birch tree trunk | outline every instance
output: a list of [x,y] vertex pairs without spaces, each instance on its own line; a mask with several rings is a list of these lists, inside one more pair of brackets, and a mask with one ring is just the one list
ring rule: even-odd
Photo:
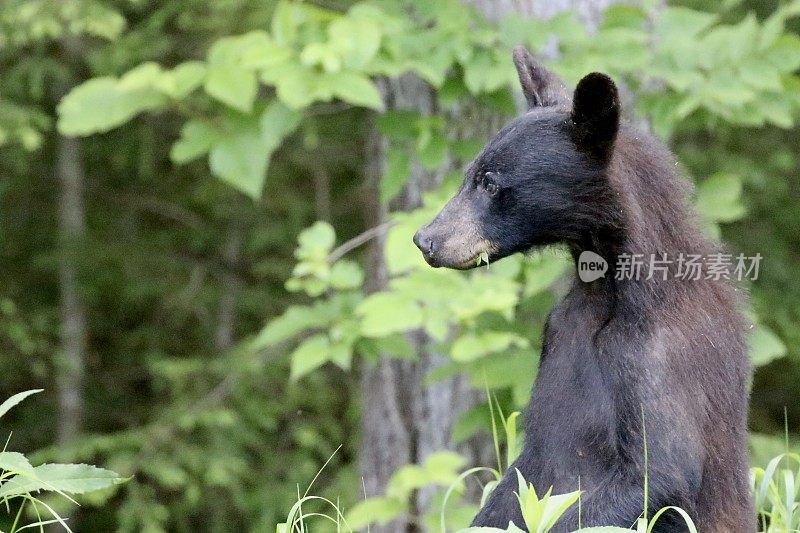
[[[429,339],[421,330],[408,336],[419,357],[415,363],[382,357],[376,366],[365,366],[361,375],[362,409],[362,437],[359,460],[366,496],[383,494],[391,474],[405,464],[422,462],[434,451],[453,448],[452,429],[461,414],[480,401],[483,395],[471,390],[464,378],[452,378],[425,386],[423,380],[430,371],[446,362],[446,358],[432,351]],[[588,25],[596,26],[603,9],[620,0],[551,0],[547,2],[532,0],[463,0],[494,22],[511,13],[532,17],[549,17],[563,10],[576,9]],[[436,112],[436,100],[432,89],[417,76],[409,74],[384,82],[382,88],[386,109],[409,109],[428,115]],[[375,130],[368,147],[368,225],[375,226],[386,220],[386,207],[379,202],[380,178],[385,168],[386,142]],[[438,186],[450,168],[445,166],[432,172],[425,171],[420,165],[414,164],[405,192],[393,207],[409,210],[419,206],[424,191]],[[385,288],[388,276],[383,254],[384,239],[378,238],[372,242],[369,252],[367,291],[372,292]],[[488,135],[497,130],[502,117],[490,116],[470,108],[453,120],[463,124],[470,117],[466,127]],[[374,533],[406,533],[419,530],[418,526],[410,525],[404,520],[398,520],[385,526],[370,528]],[[491,443],[486,446],[475,446],[466,454],[478,464],[492,464]],[[413,502],[414,511],[421,516],[427,509],[432,492],[424,489],[417,493]]]
[[55,364],[59,412],[57,432],[57,440],[59,444],[67,443],[81,432],[84,405],[83,398],[87,341],[86,311],[80,293],[78,275],[77,256],[80,244],[85,238],[85,214],[83,197],[84,169],[80,151],[80,140],[58,136],[57,141],[56,169],[55,173],[59,182],[58,215],[60,313],[60,328],[61,348]]

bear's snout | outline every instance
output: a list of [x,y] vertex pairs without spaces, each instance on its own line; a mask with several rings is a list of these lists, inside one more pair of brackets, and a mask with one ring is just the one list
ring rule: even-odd
[[439,266],[435,261],[435,257],[436,245],[434,239],[428,226],[424,226],[416,232],[413,238],[414,244],[419,248],[422,253],[424,258],[429,265],[433,267],[437,267]]

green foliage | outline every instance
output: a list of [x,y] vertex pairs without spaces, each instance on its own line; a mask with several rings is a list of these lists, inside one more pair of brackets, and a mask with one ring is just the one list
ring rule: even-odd
[[386,496],[368,498],[357,504],[345,515],[350,526],[355,529],[360,529],[374,522],[386,523],[409,511],[409,498],[414,490],[431,485],[438,485],[447,486],[460,482],[458,470],[464,465],[464,458],[454,452],[440,451],[430,455],[422,465],[406,465],[394,473],[389,482]]
[[[675,149],[686,171],[697,178],[697,205],[708,229],[749,251],[768,246],[766,278],[752,285],[757,318],[749,339],[752,359],[773,390],[797,383],[796,270],[796,131],[792,130],[799,106],[797,1],[751,15],[742,9],[697,2],[715,13],[671,5],[653,12],[649,3],[608,9],[594,35],[570,12],[545,21],[512,16],[491,24],[457,1],[326,3],[183,0],[176,2],[11,0],[0,7],[0,145],[3,151],[3,256],[7,283],[1,296],[19,309],[0,315],[5,387],[16,389],[51,378],[59,321],[53,149],[58,133],[80,137],[87,178],[88,237],[76,245],[81,294],[89,307],[88,433],[72,445],[42,450],[33,461],[99,461],[138,479],[121,487],[114,510],[91,510],[104,499],[102,491],[85,500],[80,523],[93,530],[149,531],[238,528],[270,529],[297,500],[295,483],[308,479],[341,442],[346,449],[320,481],[326,500],[305,500],[292,515],[299,520],[345,493],[342,509],[355,501],[356,381],[350,370],[388,356],[411,361],[417,356],[405,335],[422,330],[449,363],[425,377],[426,383],[464,372],[475,389],[487,387],[506,412],[527,402],[535,375],[543,321],[570,263],[562,253],[515,257],[466,274],[428,269],[410,242],[414,231],[438,210],[462,177],[456,171],[415,211],[390,213],[392,227],[379,232],[390,278],[387,290],[365,295],[363,257],[349,238],[364,231],[366,126],[374,122],[388,151],[377,198],[389,211],[399,204],[410,175],[421,169],[441,174],[470,162],[487,139],[472,125],[457,122],[460,109],[511,116],[517,83],[508,50],[517,44],[559,53],[549,64],[570,82],[589,71],[607,70],[631,91],[638,113]],[[428,113],[384,108],[380,78],[419,75],[436,102]],[[37,426],[57,424],[52,415],[24,411],[16,437],[37,448],[48,444]],[[410,510],[396,495],[367,500],[360,518],[386,521]],[[461,441],[486,429],[487,417],[475,410],[458,424]],[[233,346],[218,342],[216,335],[229,299],[234,302]],[[766,403],[783,395],[759,395],[756,380],[754,421],[771,430]],[[308,200],[326,187],[310,185],[310,175],[329,177],[329,210]],[[502,467],[515,456],[515,426],[504,419],[500,433],[507,446]],[[409,491],[432,479],[415,469],[407,470]],[[3,452],[0,461],[24,471],[28,464],[12,452]],[[447,511],[447,525],[455,530],[455,514],[475,510],[464,505]],[[461,480],[446,471],[453,493],[461,495]],[[232,241],[241,244],[239,256],[222,253]]]
[[797,501],[800,490],[799,480],[800,470],[800,454],[786,452],[772,459],[765,469],[754,468],[751,475],[755,498],[756,507],[759,511],[760,531],[766,533],[796,529],[800,524]]
[[[71,496],[106,489],[127,481],[114,472],[85,464],[45,464],[34,467],[23,453],[4,451],[0,452],[0,502],[8,510],[17,507],[16,514],[9,533],[58,522],[66,531],[71,531],[63,518],[49,505],[34,495],[43,492],[54,492],[73,502]],[[17,393],[0,404],[0,417],[29,396],[43,391],[38,389]],[[22,526],[19,522],[26,505],[33,508],[39,521]],[[43,520],[39,510],[40,506],[49,512],[54,519]]]

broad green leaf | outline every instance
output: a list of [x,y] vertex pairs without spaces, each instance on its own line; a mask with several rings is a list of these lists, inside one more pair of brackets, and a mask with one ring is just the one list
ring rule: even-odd
[[382,134],[393,140],[400,141],[406,141],[415,140],[418,134],[419,126],[422,117],[417,111],[390,109],[378,116],[376,120],[379,129]]
[[423,468],[430,483],[445,484],[452,482],[458,476],[459,470],[463,467],[466,462],[465,458],[460,454],[446,450],[442,450],[433,453],[426,458],[423,465]]
[[800,36],[792,33],[788,33],[782,35],[768,48],[763,52],[762,58],[767,62],[783,73],[791,73],[800,68]]
[[248,68],[257,68],[261,65],[259,60],[271,55],[278,49],[284,48],[276,45],[264,30],[256,30],[243,34],[224,37],[214,42],[208,53],[208,63],[212,65],[236,65]]
[[111,471],[84,464],[46,464],[34,468],[32,477],[17,475],[10,478],[0,486],[0,498],[7,498],[41,490],[48,491],[59,491],[70,494],[81,494],[92,491],[107,488],[126,481],[126,479]]
[[781,91],[782,87],[780,72],[774,67],[764,62],[760,58],[755,58],[744,62],[739,66],[738,70],[741,80],[749,86],[759,90],[777,92]]
[[400,499],[404,499],[415,489],[428,485],[448,485],[457,480],[459,469],[465,464],[465,459],[457,453],[445,450],[432,453],[422,465],[407,465],[397,470],[392,476],[387,487],[387,495]]
[[298,112],[287,107],[279,101],[272,101],[265,109],[260,119],[261,135],[265,150],[270,153],[277,149],[285,138],[296,129],[302,119],[302,115]]
[[472,319],[485,312],[495,312],[503,314],[509,321],[512,317],[520,296],[518,284],[514,281],[491,275],[491,268],[488,274],[484,268],[472,274],[470,292],[465,292],[453,298],[450,304],[450,308],[457,318],[464,321]]
[[551,495],[545,506],[542,517],[542,523],[544,527],[539,530],[544,532],[552,528],[555,523],[571,506],[575,504],[580,496],[581,491],[575,491],[565,494]]
[[398,223],[389,230],[384,249],[387,264],[391,274],[396,275],[418,267],[428,267],[418,249],[414,245],[412,239],[415,232],[434,217],[440,206],[432,204],[432,206],[416,210],[410,213],[399,213],[394,216]]
[[549,288],[552,284],[563,276],[570,269],[570,263],[566,258],[553,255],[540,254],[524,263],[525,282],[523,295],[527,297],[541,293]]
[[471,384],[477,388],[487,387],[493,389],[509,387],[512,393],[513,405],[521,407],[527,404],[535,377],[538,369],[536,354],[527,349],[515,350],[508,354],[500,354],[493,357],[480,359],[475,362],[476,366],[472,373]]
[[323,221],[317,221],[311,226],[303,230],[298,236],[298,248],[296,255],[301,258],[326,258],[328,254],[333,247],[336,239],[335,232],[330,223]]
[[626,5],[611,5],[603,14],[603,20],[601,25],[601,29],[616,28],[627,28],[640,29],[648,22],[648,15],[646,11],[642,6],[634,5]]
[[377,54],[381,41],[381,28],[370,19],[348,16],[337,19],[328,26],[328,32],[331,44],[344,60],[345,65],[349,68],[355,70],[362,69]]
[[765,365],[776,359],[783,357],[787,352],[787,347],[777,335],[769,329],[761,325],[757,325],[749,332],[748,341],[750,357],[753,365],[757,367]]
[[[223,129],[215,139],[209,155],[209,164],[212,172],[218,177],[254,198],[259,198],[262,190],[271,154],[280,144],[299,124],[300,116],[277,101],[272,101],[265,109],[258,121],[254,123],[254,117],[236,115],[232,114],[225,118]],[[206,144],[196,138],[194,146],[187,147],[186,152],[178,155],[189,155],[201,148]],[[199,136],[210,133],[206,130],[196,132]]]
[[33,389],[27,391],[21,392],[13,395],[3,402],[0,406],[0,418],[5,415],[8,411],[29,396],[43,391],[45,389]]
[[356,309],[356,314],[361,317],[361,332],[368,337],[382,337],[393,333],[411,330],[420,327],[423,322],[422,309],[415,299],[405,294],[390,291],[372,294],[362,301]]
[[412,491],[425,485],[429,482],[424,470],[420,465],[410,464],[402,467],[395,471],[388,484],[386,491],[388,495],[397,499],[406,499]]
[[290,306],[284,313],[270,321],[253,340],[249,346],[253,350],[259,350],[287,340],[309,329],[326,327],[334,318],[335,308],[326,302],[320,301],[311,306]]
[[486,87],[491,73],[493,62],[491,54],[486,50],[482,50],[473,55],[468,64],[464,65],[464,83],[468,90],[474,95],[478,94],[484,91]]
[[728,222],[740,219],[747,212],[741,201],[742,186],[739,177],[731,174],[719,173],[711,176],[701,182],[697,188],[697,198],[696,205],[699,212],[710,221],[721,222]]
[[257,89],[256,77],[254,72],[238,65],[232,64],[213,64],[209,66],[204,87],[208,94],[223,103],[242,112],[249,113],[252,109]]
[[154,82],[155,88],[170,98],[177,100],[184,98],[202,84],[206,74],[206,67],[202,62],[196,61],[188,61],[177,66],[171,71],[163,72]]
[[269,154],[265,152],[260,132],[256,129],[248,128],[223,138],[213,146],[209,154],[209,166],[214,175],[255,199],[261,196],[268,163]]
[[387,168],[380,182],[380,195],[382,203],[387,203],[399,193],[405,185],[411,173],[411,163],[409,158],[405,151],[397,147],[393,147],[389,149],[387,156]]
[[426,169],[433,170],[442,165],[445,161],[447,154],[447,140],[443,132],[437,131],[430,131],[430,135],[424,136],[425,142],[417,147],[417,155],[420,162]]
[[198,119],[193,119],[186,122],[181,129],[181,136],[172,146],[170,152],[170,157],[172,161],[178,164],[186,163],[205,154],[217,143],[223,138],[223,133],[211,122]]
[[356,289],[361,286],[364,280],[364,274],[362,269],[357,263],[350,261],[340,260],[333,265],[330,272],[330,280],[331,287],[340,290]]
[[292,49],[271,43],[261,46],[248,48],[242,51],[239,60],[242,67],[249,69],[257,69],[259,70],[272,68],[289,62],[294,60],[294,53]]
[[33,474],[33,468],[29,461],[23,454],[16,452],[0,452],[0,469],[7,471],[18,473]]
[[472,361],[490,354],[499,352],[507,349],[512,346],[523,347],[528,346],[528,340],[516,334],[508,332],[488,331],[482,331],[478,333],[466,333],[459,337],[453,344],[451,353],[452,357],[455,361],[464,362]]
[[330,345],[328,337],[320,334],[307,338],[291,355],[291,362],[290,379],[297,380],[321,366],[330,359]]
[[333,95],[349,103],[377,110],[383,110],[383,101],[380,94],[374,84],[368,77],[353,71],[342,71],[333,74],[325,75],[324,81],[328,86]]
[[384,524],[394,519],[407,510],[407,504],[397,499],[389,497],[373,497],[359,502],[350,509],[346,514],[346,519],[349,527],[355,530],[364,529],[368,525],[376,522],[380,524]]
[[313,42],[307,45],[303,50],[300,56],[300,60],[302,64],[308,67],[320,66],[325,72],[332,73],[341,71],[342,63],[339,54],[330,46],[327,43]]
[[165,97],[150,86],[134,86],[123,88],[120,80],[108,76],[90,80],[76,87],[62,99],[58,106],[58,129],[62,134],[70,136],[83,136],[99,132],[105,132],[123,124],[144,111],[157,108],[166,102]]
[[261,75],[262,82],[275,86],[278,98],[289,107],[296,110],[303,109],[319,98],[320,94],[325,95],[331,92],[323,86],[324,92],[320,93],[321,76],[318,72],[301,64],[288,63],[284,65],[264,70]]
[[716,15],[698,11],[683,7],[672,6],[661,11],[655,21],[655,33],[667,39],[676,37],[686,39],[695,36],[713,24],[717,17]]

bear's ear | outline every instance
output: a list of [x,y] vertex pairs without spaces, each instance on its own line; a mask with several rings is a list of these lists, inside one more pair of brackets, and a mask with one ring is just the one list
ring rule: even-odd
[[609,156],[618,130],[620,117],[620,106],[618,92],[614,83],[607,75],[600,73],[591,73],[584,77],[578,84],[574,93],[571,120],[573,138],[579,147],[603,159]]
[[512,57],[517,70],[524,95],[528,103],[529,108],[553,106],[569,103],[569,95],[564,84],[559,78],[536,61],[524,46],[518,46],[514,48]]

